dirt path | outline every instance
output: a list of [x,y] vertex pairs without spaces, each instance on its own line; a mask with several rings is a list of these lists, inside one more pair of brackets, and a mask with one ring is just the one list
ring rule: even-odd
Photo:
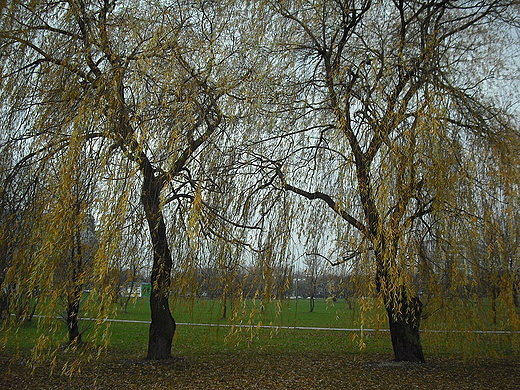
[[520,389],[520,358],[467,361],[448,358],[433,358],[426,364],[397,363],[390,361],[390,357],[381,355],[364,356],[344,354],[294,353],[281,355],[256,351],[243,353],[225,353],[201,355],[158,362],[132,358],[131,356],[118,356],[110,355],[82,367],[81,372],[70,378],[57,373],[49,374],[48,366],[39,366],[31,376],[29,368],[21,361],[10,362],[5,356],[0,356],[0,389],[96,389],[100,390],[135,389],[161,390],[166,389],[315,389],[429,389]]

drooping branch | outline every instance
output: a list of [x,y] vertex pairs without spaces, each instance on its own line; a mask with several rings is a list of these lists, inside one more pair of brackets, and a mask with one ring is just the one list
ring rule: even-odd
[[36,53],[43,57],[30,63],[29,66],[37,66],[45,62],[51,63],[60,67],[66,69],[73,74],[84,80],[92,81],[86,73],[76,65],[67,60],[60,58],[55,57],[43,49],[33,42],[16,35],[12,34],[0,33],[0,38],[5,41],[11,43],[17,43],[24,47],[32,49]]
[[276,175],[278,176],[282,184],[282,188],[285,190],[290,191],[311,200],[319,199],[323,201],[336,213],[344,220],[364,234],[368,233],[367,232],[366,226],[361,222],[343,209],[338,206],[337,204],[329,195],[319,191],[311,192],[299,188],[287,183],[285,176],[282,171],[280,166],[278,164],[275,168]]
[[327,261],[330,265],[334,267],[345,263],[351,260],[360,255],[361,255],[361,251],[357,250],[355,250],[350,253],[350,254],[346,256],[342,256],[339,260],[334,261],[323,255],[319,253],[313,252],[309,253],[305,253],[306,256],[317,256]]

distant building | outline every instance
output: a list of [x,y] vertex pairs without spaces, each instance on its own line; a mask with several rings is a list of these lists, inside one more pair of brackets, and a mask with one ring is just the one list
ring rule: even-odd
[[134,283],[133,285],[129,283],[126,288],[125,295],[125,296],[129,296],[134,298],[137,297],[150,297],[151,293],[151,284],[149,283]]

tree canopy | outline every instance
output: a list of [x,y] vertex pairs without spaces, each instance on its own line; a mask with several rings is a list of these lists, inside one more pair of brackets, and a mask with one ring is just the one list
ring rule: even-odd
[[[419,296],[428,283],[419,273],[429,271],[438,281],[439,269],[449,268],[469,279],[477,267],[490,268],[479,260],[480,252],[473,256],[465,254],[479,241],[471,231],[483,232],[482,227],[489,223],[485,203],[501,209],[502,219],[514,223],[518,189],[518,130],[509,107],[497,104],[496,89],[512,76],[517,63],[504,59],[511,54],[512,25],[515,10],[506,2],[452,4],[444,2],[400,1],[373,3],[369,1],[329,2],[272,2],[282,39],[275,59],[286,65],[284,77],[279,79],[281,92],[285,98],[276,128],[280,129],[276,140],[266,138],[273,146],[270,162],[281,189],[324,204],[344,227],[305,226],[314,234],[322,235],[324,229],[339,232],[335,247],[340,259],[374,265],[374,286],[388,312],[396,360],[424,360],[418,332],[423,305]],[[502,277],[511,279],[518,265],[514,255],[501,261]],[[425,257],[425,245],[437,247]],[[498,240],[493,233],[489,240]]]

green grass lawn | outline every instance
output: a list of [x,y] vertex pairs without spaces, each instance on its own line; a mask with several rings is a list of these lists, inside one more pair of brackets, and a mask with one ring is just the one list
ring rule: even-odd
[[[88,343],[83,351],[71,351],[57,348],[67,340],[64,322],[54,319],[38,319],[0,333],[0,388],[19,389],[190,389],[252,388],[281,389],[293,388],[304,389],[409,389],[414,388],[457,389],[514,389],[520,382],[519,334],[433,333],[430,329],[445,329],[451,324],[458,329],[490,330],[517,325],[504,323],[507,316],[501,314],[495,325],[482,315],[490,310],[486,302],[452,305],[443,314],[439,311],[424,321],[422,337],[427,363],[420,367],[413,365],[392,365],[392,348],[383,310],[372,302],[357,300],[352,302],[317,300],[314,311],[310,313],[308,300],[272,302],[264,306],[258,301],[243,301],[228,306],[228,318],[222,319],[221,302],[209,300],[172,301],[173,314],[179,324],[174,338],[171,362],[149,362],[145,360],[148,335],[149,308],[147,299],[134,299],[124,314],[114,308],[114,319],[139,322],[106,322],[96,325],[95,321],[82,320],[80,326]],[[30,360],[31,352],[41,334],[50,335],[46,346],[57,353]],[[286,328],[287,326],[380,329],[376,331],[319,330]],[[110,345],[97,356],[95,345],[101,345],[108,340]],[[283,327],[263,328],[257,325],[279,325]],[[193,325],[189,324],[221,324],[226,326]],[[45,331],[54,326],[55,332]],[[232,325],[251,325],[240,328]]]
[[[250,300],[228,305],[228,318],[222,319],[222,303],[214,300],[173,301],[172,308],[174,317],[178,323],[219,324],[227,327],[208,327],[179,324],[174,342],[174,349],[192,351],[210,349],[247,348],[280,349],[289,351],[308,350],[340,350],[358,353],[393,353],[387,326],[387,317],[383,308],[369,302],[337,300],[333,302],[322,299],[316,299],[314,311],[310,313],[308,299],[270,302],[263,308],[261,302]],[[518,330],[519,323],[509,322],[505,308],[495,325],[488,314],[489,305],[482,301],[480,306],[469,303],[459,302],[457,307],[453,304],[443,311],[439,311],[422,321],[422,338],[426,355],[458,355],[469,356],[480,355],[509,356],[517,353],[520,340],[520,334],[497,333],[472,333],[472,331]],[[135,339],[135,347],[146,342],[148,326],[143,324],[129,326],[122,323],[113,323],[111,327],[113,335],[125,333],[126,328],[130,334],[123,338],[125,344]],[[129,304],[127,313],[117,315],[117,319],[148,321],[150,317],[147,299],[140,298]],[[342,331],[287,329],[283,327],[342,328],[351,329],[374,329],[377,331]],[[271,329],[258,328],[259,325],[269,325],[282,327]],[[248,325],[252,327],[232,327],[232,325]],[[115,346],[118,342],[119,337],[112,338]],[[461,333],[450,333],[455,330]]]
[[[202,300],[191,302],[173,302],[173,314],[178,324],[173,350],[196,352],[200,350],[212,350],[217,351],[256,348],[265,349],[299,350],[359,350],[362,344],[361,337],[373,340],[369,345],[391,352],[391,347],[386,332],[374,333],[347,332],[341,331],[288,329],[284,327],[316,327],[351,328],[360,326],[355,309],[350,310],[345,302],[328,303],[324,300],[317,300],[314,311],[309,313],[309,304],[306,300],[273,302],[262,309],[260,302],[249,301],[237,303],[234,308],[228,307],[229,318],[222,318],[222,306],[219,301]],[[146,344],[148,325],[139,323],[133,324],[115,322],[110,325],[113,335],[113,347]],[[148,302],[143,299],[136,299],[125,314],[119,313],[116,319],[144,321],[150,320]],[[194,323],[220,325],[212,326],[184,325]],[[273,328],[265,328],[261,326],[273,326]]]
[[[196,300],[179,300],[172,300],[172,312],[178,325],[173,348],[174,354],[181,356],[200,353],[245,350],[254,349],[291,352],[302,351],[342,351],[359,354],[381,353],[392,355],[392,349],[385,311],[371,300],[335,301],[317,299],[313,313],[309,311],[309,301],[305,299],[273,301],[264,305],[258,300],[246,300],[227,304],[227,318],[222,318],[223,309],[221,301],[204,299]],[[520,335],[515,333],[472,333],[471,330],[503,330],[518,329],[518,323],[507,322],[507,316],[503,312],[495,325],[484,312],[490,311],[485,301],[478,305],[459,302],[457,308],[453,303],[443,311],[439,311],[422,321],[422,338],[425,355],[489,356],[510,356],[519,353]],[[146,355],[150,310],[147,298],[136,298],[129,303],[126,314],[114,307],[113,319],[128,321],[140,321],[144,323],[122,322],[110,322],[96,326],[94,321],[81,321],[80,327],[85,333],[85,339],[94,341],[98,344],[108,341],[111,349],[123,352],[130,352],[140,356]],[[1,334],[7,335],[6,344],[8,348],[31,349],[42,331],[37,325],[39,319],[34,319],[31,323]],[[49,343],[56,345],[66,342],[66,329],[62,320],[47,320],[42,328],[57,327]],[[349,331],[335,330],[288,329],[288,327],[341,328],[366,330]],[[187,324],[209,324],[221,326],[204,326]],[[452,329],[461,333],[451,333]],[[261,326],[274,326],[267,329]],[[439,330],[446,332],[431,332]]]

